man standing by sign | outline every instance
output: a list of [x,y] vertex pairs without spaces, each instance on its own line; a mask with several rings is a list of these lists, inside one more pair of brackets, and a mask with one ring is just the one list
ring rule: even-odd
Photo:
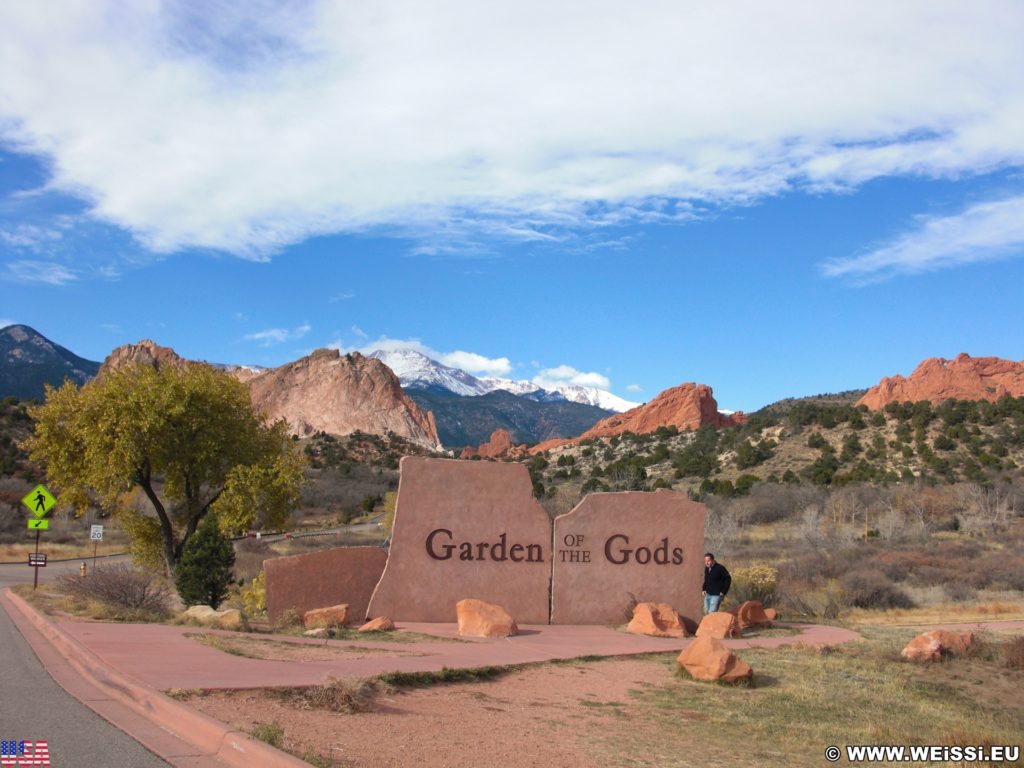
[[705,564],[703,585],[704,611],[707,614],[718,610],[731,585],[731,576],[726,568],[722,564],[717,563],[713,554],[708,551],[703,558]]

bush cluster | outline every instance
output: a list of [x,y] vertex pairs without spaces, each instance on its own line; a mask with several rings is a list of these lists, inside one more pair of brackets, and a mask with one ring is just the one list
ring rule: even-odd
[[70,573],[61,575],[58,580],[60,588],[75,599],[86,601],[94,600],[110,606],[162,616],[170,613],[171,591],[166,585],[147,572],[136,570],[125,564],[98,566],[85,578]]

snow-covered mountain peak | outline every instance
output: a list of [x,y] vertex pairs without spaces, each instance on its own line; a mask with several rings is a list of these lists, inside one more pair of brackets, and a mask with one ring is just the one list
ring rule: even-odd
[[542,387],[532,381],[490,377],[478,378],[460,369],[442,364],[415,350],[405,349],[393,351],[377,350],[368,355],[382,361],[395,373],[403,387],[414,389],[441,389],[463,396],[479,396],[493,391],[502,390],[537,401],[563,400],[591,405],[617,412],[629,410],[639,405],[597,388],[572,385],[562,385]]

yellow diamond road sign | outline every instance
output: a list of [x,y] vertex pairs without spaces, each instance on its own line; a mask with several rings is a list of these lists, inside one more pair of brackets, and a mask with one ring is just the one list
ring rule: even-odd
[[22,503],[37,517],[42,517],[50,511],[56,503],[56,500],[44,485],[39,484],[22,499]]

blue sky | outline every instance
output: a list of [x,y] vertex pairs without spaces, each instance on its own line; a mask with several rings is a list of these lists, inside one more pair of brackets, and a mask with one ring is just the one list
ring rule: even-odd
[[1018,2],[849,4],[787,3],[766,13],[762,4],[478,3],[209,2],[4,4],[0,17],[0,321],[26,323],[83,357],[101,359],[118,345],[148,337],[190,358],[273,366],[327,345],[347,350],[409,345],[477,374],[595,384],[636,402],[687,380],[711,385],[722,408],[752,410],[777,399],[874,385],[883,375],[908,374],[924,357],[967,353],[1024,360],[1024,45],[1024,7]]

